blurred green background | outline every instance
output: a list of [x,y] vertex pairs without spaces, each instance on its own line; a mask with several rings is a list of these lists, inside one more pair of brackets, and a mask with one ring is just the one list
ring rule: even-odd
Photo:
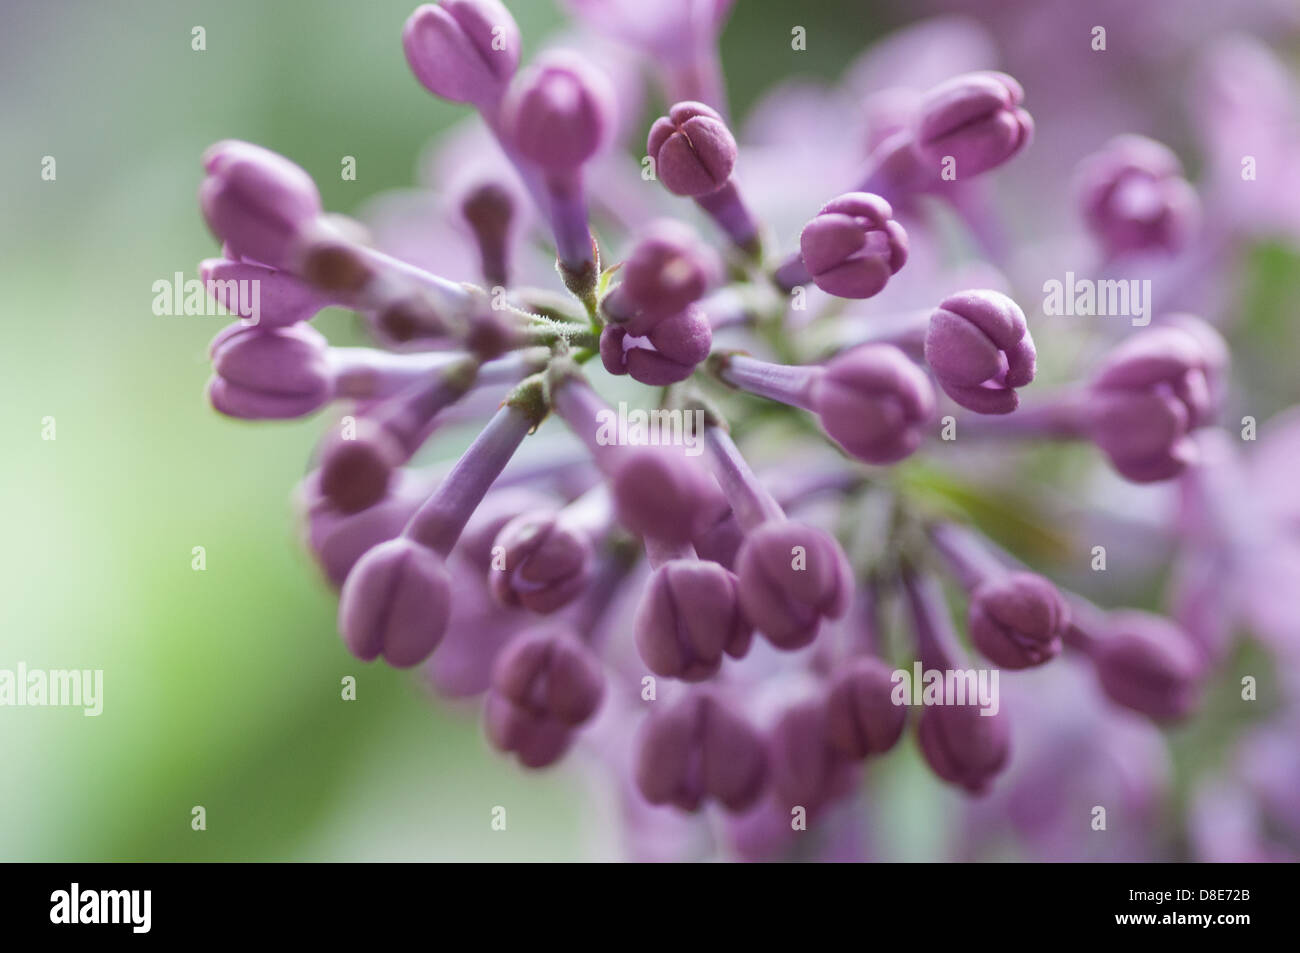
[[[434,131],[465,113],[430,97],[410,76],[398,40],[413,0],[81,3],[7,0],[0,15],[0,172],[3,176],[0,282],[5,310],[3,396],[5,545],[0,548],[0,668],[104,669],[104,713],[88,719],[77,708],[0,709],[0,860],[268,860],[616,857],[615,834],[580,820],[594,808],[574,774],[525,775],[487,750],[474,717],[432,707],[411,676],[352,661],[335,632],[334,599],[297,543],[287,494],[302,473],[320,425],[308,422],[252,426],[221,418],[206,405],[207,347],[222,318],[154,316],[152,284],[217,253],[195,203],[202,150],[222,137],[246,138],[290,155],[319,180],[327,207],[347,213],[378,192],[411,184],[418,155]],[[777,4],[745,1],[727,32],[728,65],[733,96],[740,109],[796,59],[788,54],[788,29],[769,26]],[[851,29],[830,27],[843,4],[825,3],[800,16],[828,45],[799,66],[832,77],[868,41],[869,19],[855,13]],[[560,18],[550,0],[511,2],[530,52]],[[487,813],[495,803],[510,807],[509,834],[490,832]],[[340,182],[339,156],[358,157],[358,181]],[[359,679],[358,701],[340,700],[340,678]],[[207,808],[207,831],[190,830],[194,805]],[[190,569],[194,546],[206,547],[207,571]],[[206,52],[191,51],[191,29],[206,29]],[[39,177],[45,155],[56,157],[56,180]],[[56,440],[40,439],[44,417],[56,418]],[[327,331],[350,328],[338,315]]]

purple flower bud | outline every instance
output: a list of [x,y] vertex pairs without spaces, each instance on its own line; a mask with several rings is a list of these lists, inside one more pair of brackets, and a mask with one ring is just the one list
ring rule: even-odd
[[701,529],[716,520],[727,504],[709,473],[690,458],[671,448],[639,447],[628,450],[615,464],[610,476],[610,483],[619,522],[636,534],[661,536],[669,542],[685,542]]
[[798,805],[811,812],[827,804],[848,787],[847,762],[828,742],[828,713],[825,697],[806,698],[789,705],[778,716],[769,733],[767,761],[771,788],[779,802],[788,808]]
[[481,272],[488,285],[504,287],[509,283],[510,249],[513,229],[519,217],[514,190],[496,182],[483,182],[477,184],[463,195],[459,204],[460,213],[474,235],[479,251]]
[[501,653],[494,664],[490,690],[514,706],[533,715],[572,727],[580,725],[589,720],[599,707],[604,694],[604,677],[599,663],[588,647],[566,629],[553,627],[532,631],[513,640]]
[[944,391],[959,405],[981,414],[1008,414],[1019,406],[1019,397],[1015,389],[1032,382],[1036,368],[1036,352],[1022,311],[1014,301],[994,290],[962,291],[945,299],[932,316],[924,344],[925,357]]
[[915,135],[916,148],[930,161],[937,163],[950,155],[956,160],[956,174],[964,180],[1003,164],[1026,146],[1032,137],[1033,120],[1020,105],[1024,90],[1012,76],[993,71],[984,71],[956,76],[929,90],[921,101]]
[[437,552],[404,536],[380,544],[367,552],[349,574],[342,587],[339,606],[340,627],[349,650],[362,661],[372,661],[381,655],[392,666],[401,668],[416,665],[433,651],[442,637],[449,616],[451,596],[448,573],[442,558]]
[[357,561],[372,547],[397,537],[429,491],[423,478],[406,470],[399,470],[384,497],[366,508],[353,513],[335,508],[319,491],[318,474],[306,481],[306,533],[309,546],[332,586],[339,588]]
[[698,690],[665,711],[657,707],[644,721],[637,739],[636,782],[645,799],[655,805],[672,804],[685,811],[697,811],[706,798],[714,798],[732,812],[742,811],[757,801],[766,781],[766,756],[763,741],[753,726],[714,693]]
[[893,345],[875,344],[854,348],[835,357],[815,380],[812,390],[812,403],[827,434],[854,457],[868,463],[889,464],[904,459],[916,450],[924,436],[924,428],[934,413],[935,395],[927,375]]
[[754,627],[778,648],[788,650],[801,648],[811,643],[817,635],[823,617],[839,618],[847,611],[852,591],[852,574],[847,558],[838,543],[824,530],[787,520],[776,520],[762,524],[748,533],[737,558],[737,572],[742,611]]
[[1138,135],[1123,135],[1109,142],[1101,152],[1083,161],[1080,170],[1080,201],[1085,222],[1109,259],[1133,252],[1175,252],[1186,246],[1199,219],[1199,200],[1194,189],[1184,177],[1181,163],[1172,151],[1156,141]]
[[395,468],[410,460],[428,436],[435,416],[465,394],[474,380],[477,364],[470,359],[439,372],[433,378],[376,405],[357,417],[355,432],[348,440],[341,436],[330,439],[321,455],[320,472],[320,491],[345,512],[363,509],[383,497]]
[[334,395],[334,380],[327,358],[327,341],[321,334],[308,326],[299,324],[283,328],[265,329],[234,324],[219,333],[210,348],[215,374],[209,385],[209,397],[214,408],[225,415],[245,419],[288,419],[307,415],[323,407]]
[[408,64],[419,82],[435,95],[453,102],[466,103],[489,110],[499,102],[519,63],[521,43],[518,27],[508,10],[497,0],[443,0],[439,5],[426,4],[416,8],[403,27],[402,41]]
[[983,794],[991,787],[992,781],[1004,768],[1009,758],[1010,744],[1009,727],[1006,717],[1000,712],[991,716],[983,715],[978,705],[930,705],[923,709],[918,724],[918,739],[923,755],[933,771],[943,780],[959,785],[974,794]]
[[493,558],[492,551],[501,530],[515,518],[531,511],[553,505],[553,498],[546,493],[524,487],[512,486],[491,491],[469,520],[457,543],[455,552],[466,559],[484,579],[491,568]]
[[1068,606],[1055,585],[1037,574],[1015,572],[986,581],[973,590],[968,612],[969,630],[973,644],[989,660],[1008,669],[1021,669],[1043,664],[1060,653],[1062,635],[1069,622]]
[[719,671],[724,652],[738,658],[744,655],[749,646],[752,630],[740,611],[736,577],[717,563],[688,559],[673,559],[656,569],[645,589],[633,623],[636,643],[642,659],[655,674],[695,682],[710,678]]
[[672,220],[661,220],[651,224],[618,271],[622,282],[601,302],[606,314],[636,336],[645,334],[660,320],[683,311],[700,299],[720,278],[722,270],[718,254],[701,241],[694,229]]
[[589,536],[580,529],[567,526],[559,512],[533,512],[520,515],[506,525],[497,537],[494,546],[504,550],[504,569],[496,568],[488,574],[493,594],[503,607],[522,607],[534,613],[551,613],[566,605],[586,587],[591,577],[592,544]]
[[863,656],[854,659],[836,673],[827,698],[826,732],[830,745],[845,757],[858,760],[887,751],[898,742],[906,723],[906,708],[892,701],[892,671],[886,663],[875,657]]
[[600,340],[600,352],[603,365],[610,373],[618,375],[626,374],[639,382],[653,386],[663,386],[690,378],[696,366],[708,356],[712,343],[712,331],[707,316],[694,304],[682,311],[659,321],[643,336],[635,336],[622,327],[610,324],[603,329]]
[[565,176],[579,170],[604,144],[613,125],[613,94],[607,77],[578,56],[562,52],[552,52],[537,60],[513,85],[505,101],[503,122],[512,146],[523,157],[553,175]]
[[818,287],[828,293],[839,297],[861,299],[876,296],[907,260],[908,242],[904,229],[894,218],[890,204],[879,196],[863,192],[850,192],[827,203],[804,228],[799,239],[804,265]]
[[738,151],[736,142],[722,117],[712,108],[702,103],[687,101],[672,106],[667,116],[656,120],[648,133],[647,154],[654,159],[657,176],[670,191],[680,196],[699,197],[719,190],[728,182],[736,162]]
[[1113,350],[1096,373],[1090,385],[1086,427],[1092,439],[1124,478],[1137,482],[1152,482],[1176,477],[1198,456],[1190,431],[1210,419],[1213,408],[1207,373],[1210,357],[1195,336],[1176,326],[1151,327]]
[[557,720],[540,716],[507,700],[496,692],[488,691],[484,712],[484,726],[488,739],[495,748],[504,753],[514,753],[523,766],[533,769],[545,768],[561,759],[570,747],[574,738],[573,727]]
[[282,270],[292,264],[300,236],[322,213],[321,198],[314,182],[303,169],[278,154],[246,142],[226,140],[213,145],[205,154],[203,161],[207,175],[199,190],[200,205],[209,227],[236,255]]
[[[199,275],[210,295],[227,310],[264,329],[287,326],[309,320],[331,303],[290,274],[256,263],[221,258],[204,260],[199,267]],[[251,294],[244,294],[242,289],[253,287],[255,282],[257,311],[253,313],[250,300]]]
[[1107,633],[1093,643],[1092,653],[1099,679],[1108,696],[1117,703],[1157,719],[1179,719],[1198,705],[1202,670],[1196,647],[1185,634],[1165,618],[1140,611],[1113,612],[1108,618]]

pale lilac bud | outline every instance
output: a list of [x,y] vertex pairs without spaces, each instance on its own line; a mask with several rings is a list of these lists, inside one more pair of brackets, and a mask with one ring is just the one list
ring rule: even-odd
[[1085,223],[1110,259],[1132,252],[1176,252],[1186,246],[1199,219],[1199,200],[1194,189],[1184,177],[1181,163],[1172,151],[1156,141],[1138,135],[1123,135],[1109,142],[1101,152],[1083,161],[1080,170],[1080,201]]
[[707,316],[696,305],[690,305],[684,311],[658,321],[644,336],[637,336],[617,325],[606,325],[601,334],[600,349],[602,363],[608,372],[618,375],[626,374],[639,382],[653,386],[661,386],[678,382],[690,377],[697,365],[707,357],[712,343],[712,331]]
[[738,153],[737,143],[722,117],[712,108],[702,103],[689,101],[675,104],[666,116],[656,120],[648,133],[647,154],[654,159],[656,175],[670,191],[680,196],[697,197],[718,191],[727,183],[734,168]]
[[505,6],[497,0],[444,0],[439,4],[426,4],[417,8],[406,21],[402,36],[403,47],[409,66],[419,82],[435,95],[453,102],[466,103],[489,109],[499,102],[519,63],[521,42],[517,24]]
[[1036,368],[1036,351],[1022,311],[1014,301],[994,290],[963,291],[945,299],[932,316],[924,344],[925,357],[944,391],[959,405],[981,414],[1008,414],[1019,406],[1018,388],[1032,382]]
[[786,520],[774,520],[762,524],[748,533],[737,558],[737,572],[742,611],[754,627],[778,648],[792,650],[809,645],[816,636],[823,618],[839,618],[847,611],[852,591],[852,573],[845,554],[833,537],[818,528]]
[[1196,707],[1199,700],[1202,667],[1196,647],[1183,632],[1163,617],[1139,611],[1113,612],[1108,618],[1107,633],[1093,643],[1092,652],[1100,682],[1110,698],[1120,704],[1157,719],[1179,719]]
[[872,297],[883,289],[891,276],[899,270],[907,260],[908,242],[904,229],[894,218],[890,204],[879,196],[863,192],[850,192],[827,203],[804,228],[800,237],[801,252],[804,265],[812,279],[823,291],[839,297],[859,299]]
[[203,161],[207,174],[199,190],[200,207],[210,228],[236,255],[282,270],[293,264],[300,237],[322,214],[321,199],[315,183],[303,169],[282,156],[253,144],[236,140],[224,140],[207,149]]
[[827,700],[827,738],[832,747],[846,757],[857,760],[887,751],[898,742],[906,723],[906,707],[893,702],[892,669],[880,659],[868,655],[851,660],[835,674]]
[[927,375],[893,345],[873,344],[854,348],[835,357],[814,380],[811,394],[813,406],[827,434],[855,458],[874,464],[889,464],[904,459],[915,451],[924,437],[924,428],[934,413],[935,395]]
[[327,342],[323,335],[306,325],[298,324],[282,328],[265,329],[234,324],[222,330],[213,341],[210,349],[215,374],[209,384],[209,397],[214,408],[225,415],[245,419],[288,419],[307,415],[323,407],[334,395],[334,379],[327,358]]
[[687,559],[673,559],[656,569],[645,589],[633,623],[636,643],[642,659],[654,674],[693,682],[707,679],[718,672],[724,652],[735,657],[741,657],[749,647],[752,629],[740,611],[736,577],[717,563]]
[[[204,260],[199,267],[199,276],[209,294],[226,309],[264,329],[283,327],[309,320],[331,303],[298,279],[285,272],[252,262],[222,258]],[[243,290],[253,288],[255,282],[256,298]],[[256,313],[251,309],[255,300],[257,307]]]
[[1195,336],[1178,327],[1152,327],[1117,347],[1097,371],[1090,385],[1086,424],[1089,435],[1123,477],[1138,482],[1154,482],[1178,476],[1198,455],[1190,431],[1209,420],[1214,406],[1207,375],[1209,357]]
[[699,689],[667,710],[656,707],[643,723],[637,740],[636,781],[641,794],[653,805],[672,804],[685,811],[697,811],[707,798],[715,799],[732,812],[744,810],[754,803],[762,792],[767,774],[765,747],[756,729],[717,695]]
[[566,605],[586,587],[591,577],[592,545],[589,535],[581,529],[567,526],[559,512],[534,512],[520,515],[504,526],[493,544],[503,556],[504,568],[495,565],[489,576],[493,595],[503,607],[521,607],[536,613],[551,613]]
[[692,228],[672,220],[660,220],[652,224],[638,241],[618,272],[622,282],[602,301],[602,307],[608,317],[636,335],[646,334],[659,320],[680,313],[702,298],[709,289],[719,281],[722,271],[721,262],[716,252],[701,241]]
[[343,585],[339,605],[340,627],[349,650],[362,661],[372,661],[381,655],[393,667],[408,667],[419,663],[435,649],[443,634],[449,616],[451,596],[448,573],[442,558],[437,552],[404,536],[380,544],[366,553],[349,574]]
[[929,90],[920,104],[915,136],[916,148],[927,160],[937,164],[950,155],[955,160],[957,177],[964,179],[980,174],[1006,162],[1026,146],[1032,137],[1033,122],[1028,112],[1020,107],[1024,90],[1012,76],[994,70],[958,75]]
[[553,51],[536,61],[512,86],[504,106],[504,124],[511,144],[521,156],[554,175],[565,175],[574,172],[595,155],[605,142],[613,125],[613,94],[606,76],[575,55]]
[[1031,573],[1015,572],[989,579],[975,588],[972,593],[968,611],[969,631],[973,644],[989,660],[1008,669],[1022,669],[1042,664],[1060,654],[1062,634],[1069,623],[1068,605],[1055,585],[1041,576]]

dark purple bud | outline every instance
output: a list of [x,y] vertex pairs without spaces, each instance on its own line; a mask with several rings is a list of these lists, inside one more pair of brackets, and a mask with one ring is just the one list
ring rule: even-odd
[[553,499],[546,493],[524,487],[512,486],[491,491],[471,517],[457,543],[455,552],[463,557],[485,577],[491,569],[493,548],[502,529],[517,517],[528,512],[553,505]]
[[564,628],[548,628],[532,631],[513,640],[499,655],[493,667],[490,690],[512,705],[537,717],[555,721],[571,727],[581,725],[593,716],[603,699],[604,679],[600,664],[587,646]]
[[804,228],[799,239],[804,265],[818,287],[828,293],[839,297],[860,299],[875,296],[907,261],[908,245],[906,233],[900,224],[894,220],[891,205],[879,196],[863,192],[852,192],[840,196],[827,203]]
[[697,811],[706,799],[714,798],[732,812],[742,811],[757,801],[766,781],[766,758],[764,742],[752,725],[718,696],[710,692],[698,690],[667,710],[656,708],[644,721],[637,740],[636,783],[645,799],[655,805],[672,804],[685,811]]
[[762,524],[748,533],[737,558],[737,572],[742,611],[754,627],[778,648],[788,650],[801,648],[814,641],[823,618],[840,618],[848,608],[852,590],[852,574],[847,558],[836,540],[823,530],[789,520],[775,520]]
[[515,193],[509,188],[496,182],[484,182],[476,185],[464,194],[459,205],[460,213],[470,228],[478,245],[482,275],[489,286],[505,286],[509,284],[510,249],[513,228],[518,218]]
[[1193,334],[1174,326],[1160,326],[1147,329],[1114,349],[1094,376],[1089,388],[1090,400],[1086,409],[1088,434],[1123,477],[1136,482],[1153,482],[1177,477],[1198,456],[1190,431],[1210,419],[1214,407],[1207,374],[1211,357]]
[[828,713],[825,697],[816,697],[802,700],[788,706],[775,720],[768,737],[768,774],[773,792],[780,803],[788,808],[798,805],[811,812],[831,801],[847,787],[847,762],[828,742]]
[[1019,405],[1017,389],[1033,381],[1036,368],[1036,352],[1023,313],[1017,304],[1005,295],[989,290],[962,291],[945,299],[932,316],[925,340],[925,357],[944,391],[959,405],[981,414],[1005,414],[1013,412]]
[[670,542],[679,543],[687,541],[699,530],[713,523],[725,509],[726,504],[717,485],[705,469],[674,448],[638,447],[621,454],[609,477],[618,520],[635,534],[659,536]]
[[934,413],[935,395],[927,375],[896,347],[886,344],[873,344],[854,348],[835,357],[815,379],[812,390],[813,405],[827,434],[851,455],[867,463],[888,464],[904,459],[915,451],[924,437],[924,428]]
[[926,706],[921,713],[918,725],[918,739],[923,755],[933,771],[943,780],[959,785],[974,794],[984,794],[1008,761],[1010,749],[1009,725],[1004,714],[985,715],[977,704]]
[[496,562],[489,576],[492,593],[502,607],[521,607],[536,613],[551,613],[566,605],[585,588],[591,577],[592,544],[589,535],[579,528],[567,526],[559,512],[524,513],[506,524],[495,540],[494,548],[500,548],[504,569]]
[[1020,106],[1024,90],[1012,76],[993,71],[968,73],[954,77],[929,90],[921,101],[915,136],[916,148],[930,162],[937,164],[949,155],[955,159],[957,176],[962,179],[972,177],[996,167],[1012,158],[1029,143],[1033,132],[1033,118]]
[[289,419],[313,413],[328,403],[334,393],[334,379],[327,357],[327,342],[323,335],[306,325],[296,324],[288,327],[265,329],[234,324],[222,330],[214,340],[210,348],[215,374],[209,385],[209,397],[214,408],[225,415],[245,419]]
[[722,117],[713,109],[699,102],[681,102],[670,108],[668,116],[659,118],[651,127],[647,141],[647,154],[654,159],[657,176],[670,191],[680,196],[698,197],[717,191],[727,183],[734,168],[738,152],[736,142]]
[[1186,246],[1199,220],[1200,203],[1195,191],[1184,177],[1181,163],[1172,151],[1156,141],[1138,135],[1123,135],[1109,142],[1102,151],[1084,160],[1080,168],[1080,202],[1085,222],[1109,259],[1135,252],[1176,252]]
[[642,659],[655,674],[695,682],[709,678],[719,671],[724,653],[740,658],[749,647],[752,630],[740,611],[736,577],[717,563],[686,559],[674,559],[657,568],[645,589],[633,623],[636,643]]
[[224,140],[207,149],[203,161],[207,175],[199,190],[200,206],[211,231],[237,255],[283,271],[293,263],[300,235],[322,215],[320,195],[311,177],[301,168],[280,155],[253,144],[236,140]]
[[621,326],[608,324],[601,333],[600,350],[602,363],[608,372],[618,375],[627,374],[638,382],[653,386],[662,386],[682,381],[690,377],[697,365],[708,356],[712,343],[712,331],[707,316],[694,304],[682,311],[659,321],[643,336],[635,336]]
[[473,104],[481,108],[490,108],[499,102],[519,63],[521,43],[517,24],[505,6],[497,0],[442,0],[441,4],[425,4],[415,10],[404,24],[402,40],[407,62],[419,82],[435,95],[453,102]]
[[399,537],[374,547],[357,563],[343,584],[339,606],[340,627],[349,650],[362,661],[372,661],[381,655],[392,666],[401,668],[416,665],[430,654],[441,640],[449,615],[451,595],[447,570],[440,554],[406,537]]
[[621,282],[602,303],[608,316],[634,334],[644,334],[663,318],[680,313],[697,301],[721,278],[721,263],[717,254],[701,241],[692,228],[672,220],[660,220],[651,225],[637,243],[619,271]]
[[972,643],[989,660],[1008,669],[1021,669],[1043,664],[1060,653],[1062,636],[1069,623],[1068,606],[1056,586],[1042,576],[1023,572],[1016,572],[988,580],[973,590],[968,611],[969,629]]
[[608,78],[579,57],[562,52],[552,52],[537,60],[512,86],[504,106],[504,123],[511,144],[520,155],[552,174],[565,175],[576,171],[600,149],[613,125],[614,101]]
[[892,668],[876,657],[864,656],[852,660],[835,674],[827,700],[826,735],[831,746],[845,757],[858,760],[887,751],[897,743],[905,727],[907,708],[893,703]]
[[1117,703],[1157,719],[1170,720],[1182,718],[1195,708],[1199,700],[1202,667],[1196,647],[1183,632],[1163,617],[1139,611],[1125,611],[1109,614],[1106,635],[1094,641],[1092,652],[1099,679],[1108,696]]

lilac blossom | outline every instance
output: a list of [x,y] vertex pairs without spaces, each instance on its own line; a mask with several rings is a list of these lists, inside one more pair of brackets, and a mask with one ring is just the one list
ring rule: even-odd
[[[723,0],[567,0],[578,23],[642,57],[667,98],[665,114],[638,129],[645,92],[626,57],[551,47],[527,60],[518,25],[500,0],[446,0],[417,8],[400,32],[408,67],[425,90],[478,114],[422,160],[421,189],[374,199],[356,221],[326,212],[312,178],[289,158],[230,139],[204,154],[199,208],[223,249],[199,268],[217,300],[236,305],[226,280],[261,281],[261,320],[231,324],[213,340],[209,399],[221,414],[245,420],[288,420],[326,411],[332,423],[296,496],[306,543],[338,597],[338,628],[352,657],[420,671],[438,696],[476,700],[489,744],[531,770],[589,757],[615,794],[634,856],[865,859],[877,849],[865,830],[875,764],[908,743],[954,799],[953,852],[981,856],[994,831],[1011,833],[1023,855],[1045,859],[1143,856],[1161,850],[1147,835],[1107,848],[1080,838],[1090,804],[1104,799],[1125,825],[1149,825],[1169,792],[1168,756],[1158,725],[1196,719],[1243,626],[1293,666],[1300,655],[1293,591],[1300,580],[1300,514],[1291,479],[1300,458],[1300,425],[1281,412],[1244,453],[1215,419],[1241,393],[1202,273],[1220,274],[1223,237],[1295,226],[1287,210],[1247,209],[1232,181],[1228,127],[1295,171],[1293,141],[1275,128],[1291,101],[1275,64],[1245,40],[1210,53],[1203,115],[1210,167],[1198,183],[1183,152],[1135,133],[1072,144],[1049,186],[1026,170],[1039,134],[1025,104],[1058,104],[1062,92],[1041,74],[994,71],[994,40],[971,20],[939,18],[880,41],[833,87],[801,81],[770,92],[742,123],[728,116],[717,44],[732,4]],[[1191,839],[1204,857],[1284,855],[1269,824],[1299,826],[1285,794],[1295,777],[1280,718],[1237,785],[1199,785]],[[1201,318],[1161,305],[1150,328],[1053,325],[1034,304],[1043,259],[1065,268],[1151,267],[1161,294],[1199,301]],[[1173,548],[1167,608],[1128,609],[1114,584],[1087,578],[1090,519],[1145,490],[1174,505],[1152,543]],[[1005,676],[1007,702],[897,700],[899,676],[915,670]],[[333,346],[310,322],[328,306],[358,312],[376,347]],[[450,428],[467,424],[478,433],[451,465],[422,467]],[[1068,440],[1087,444],[1070,475],[1043,465],[1039,450]],[[1263,85],[1256,111],[1230,74],[1242,62]],[[1234,853],[1210,816],[1221,814],[1242,837]],[[1027,226],[1011,214],[1019,200],[1038,204]],[[1060,132],[1044,121],[1050,149],[1063,148]],[[1067,237],[1039,241],[1048,222]],[[1074,193],[1057,180],[1077,167]]]

